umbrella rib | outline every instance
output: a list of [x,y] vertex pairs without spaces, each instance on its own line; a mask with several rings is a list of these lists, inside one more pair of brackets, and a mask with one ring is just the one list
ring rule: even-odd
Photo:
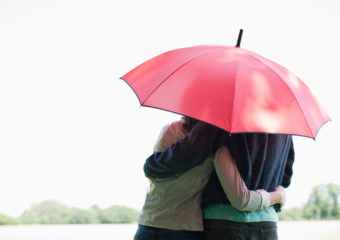
[[233,119],[234,113],[233,115],[234,110],[234,106],[236,91],[236,82],[238,78],[237,79],[237,75],[239,68],[239,61],[237,61],[237,67],[235,73],[235,78],[234,78],[235,80],[234,84],[233,97],[231,110],[230,123],[230,133],[232,133]]
[[142,105],[146,102],[157,89],[167,80],[180,69],[184,66],[193,61],[203,56],[208,55],[214,52],[216,52],[221,48],[216,48],[218,49],[213,49],[210,51],[206,53],[204,53],[198,56],[196,56],[186,61],[178,67],[173,71],[156,86],[151,92],[144,100],[141,104]]
[[[253,52],[248,51],[249,55],[250,56],[254,58],[257,61],[263,64],[276,75],[277,75],[281,78],[282,78],[280,73],[278,72],[266,63],[265,63],[262,61],[256,56],[252,53]],[[312,135],[313,135],[313,131],[310,126],[309,122],[306,116],[306,114],[303,108],[302,108],[299,100],[295,93],[296,92],[291,91],[294,97],[299,104],[301,110],[303,114],[308,127]],[[283,81],[288,88],[291,89],[287,83],[285,82],[287,81]],[[271,61],[266,59],[265,59],[265,61]]]

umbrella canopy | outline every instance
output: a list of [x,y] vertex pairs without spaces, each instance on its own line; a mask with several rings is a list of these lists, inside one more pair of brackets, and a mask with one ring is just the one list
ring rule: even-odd
[[315,138],[320,127],[330,119],[325,111],[303,81],[284,67],[253,52],[238,47],[220,46],[196,46],[168,51],[145,62],[129,72],[122,77],[136,93],[142,106],[153,107],[177,113],[201,120],[221,128],[231,133],[248,132],[257,132],[276,133],[300,135]]

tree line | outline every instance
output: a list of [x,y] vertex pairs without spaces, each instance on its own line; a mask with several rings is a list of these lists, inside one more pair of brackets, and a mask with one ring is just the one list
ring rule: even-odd
[[0,214],[0,225],[27,224],[101,224],[124,223],[131,223],[137,221],[138,210],[122,206],[112,206],[108,208],[102,209],[95,205],[88,209],[70,208],[56,201],[49,200],[36,204],[34,204],[19,217],[15,218],[10,217]]
[[[0,225],[29,224],[92,224],[129,223],[136,222],[138,215],[138,210],[122,206],[117,206],[117,205],[102,209],[95,205],[88,209],[70,208],[56,201],[49,200],[36,204],[34,204],[19,217],[15,218],[0,214]],[[340,192],[340,186],[336,184],[330,183],[331,184],[318,185],[313,188],[311,193],[307,202],[300,207],[296,207],[288,209],[284,209],[279,214],[279,220],[284,221],[315,220],[340,220],[340,209],[338,200]]]
[[300,207],[296,207],[288,209],[283,209],[279,215],[279,219],[284,221],[313,220],[340,220],[340,209],[338,200],[340,192],[340,186],[333,183],[325,184],[318,185],[313,188],[311,193],[307,202]]

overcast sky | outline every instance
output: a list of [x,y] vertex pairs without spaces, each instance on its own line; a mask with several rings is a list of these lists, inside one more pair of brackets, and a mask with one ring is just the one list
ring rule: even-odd
[[279,63],[298,75],[311,89],[329,114],[333,121],[322,127],[315,141],[302,137],[295,137],[296,159],[291,187],[287,191],[287,207],[297,206],[306,201],[313,186],[332,182],[340,184],[338,144],[340,89],[339,85],[340,27],[340,4],[337,0],[301,1],[235,1],[161,0],[139,1],[70,0],[46,1],[0,0],[0,213],[16,216],[20,214],[32,204],[48,199],[57,200],[69,206],[86,208],[94,204],[105,207],[115,204],[120,204],[140,209],[143,203],[148,183],[142,171],[143,162],[152,152],[154,143],[162,126],[180,117],[158,110],[141,107],[133,91],[119,78],[138,64],[165,51],[182,47],[206,44],[235,45],[239,29],[244,28],[242,47],[248,49]]

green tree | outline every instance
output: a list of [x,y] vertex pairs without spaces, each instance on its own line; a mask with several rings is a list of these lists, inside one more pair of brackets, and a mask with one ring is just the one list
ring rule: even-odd
[[138,216],[138,212],[137,210],[122,206],[112,206],[110,207],[102,210],[99,218],[101,223],[129,223],[134,222],[136,221]]
[[308,201],[303,210],[304,216],[306,219],[313,220],[324,220],[339,219],[339,208],[338,197],[340,193],[340,186],[331,183],[326,185],[318,185],[314,187]]
[[331,200],[332,207],[331,214],[331,218],[334,219],[340,219],[340,211],[339,206],[338,199],[340,192],[340,186],[332,183],[331,183],[327,185],[328,187],[329,193]]
[[113,206],[106,209],[101,209],[95,205],[90,208],[86,210],[78,208],[70,208],[58,202],[54,201],[44,201],[44,202],[32,205],[29,209],[24,212],[20,218],[21,222],[25,224],[81,224],[104,223],[128,223],[136,221],[138,213],[138,211],[133,209],[121,206]]
[[21,219],[22,223],[27,224],[61,224],[66,222],[69,217],[69,209],[64,205],[58,202],[50,200],[48,200],[41,203],[32,205],[29,210],[26,211],[22,214]]
[[98,213],[92,209],[86,210],[78,208],[72,208],[70,211],[70,218],[68,222],[68,223],[77,224],[90,224],[99,223]]
[[340,209],[338,200],[340,192],[340,186],[336,184],[330,183],[315,186],[312,191],[306,204],[301,207],[297,207],[289,209],[283,209],[279,215],[279,219],[284,221],[286,220],[290,221],[295,220],[340,220]]
[[292,207],[294,208],[287,209],[283,209],[282,212],[279,213],[279,220],[282,221],[299,221],[304,219],[303,212],[303,208],[301,207]]
[[311,220],[317,220],[324,219],[327,217],[329,209],[330,209],[330,201],[329,197],[327,193],[327,189],[325,185],[319,185],[314,187],[307,203],[304,208],[304,217]]
[[19,220],[15,218],[10,217],[3,214],[0,214],[0,225],[14,225],[19,224]]

